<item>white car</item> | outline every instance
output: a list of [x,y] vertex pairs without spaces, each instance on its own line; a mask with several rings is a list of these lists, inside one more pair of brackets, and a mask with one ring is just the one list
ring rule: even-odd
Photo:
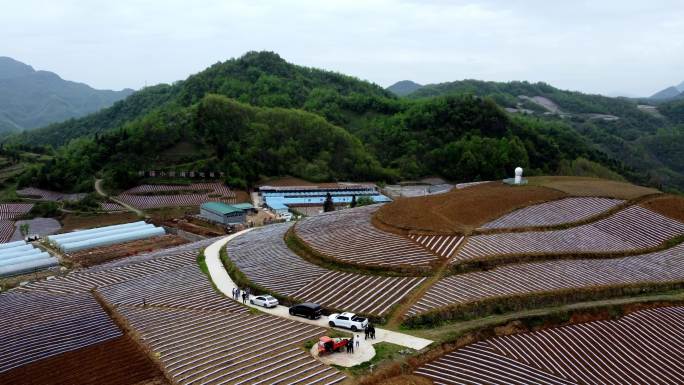
[[266,308],[270,308],[278,306],[279,303],[277,299],[269,295],[264,295],[260,296],[257,296],[251,299],[250,300],[250,304],[261,306]]
[[353,313],[345,312],[340,314],[336,313],[329,316],[329,327],[339,327],[346,328],[350,329],[355,332],[364,329],[368,324],[368,319],[356,315]]

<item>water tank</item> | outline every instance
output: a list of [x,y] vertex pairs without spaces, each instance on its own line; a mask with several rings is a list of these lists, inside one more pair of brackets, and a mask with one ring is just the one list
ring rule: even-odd
[[517,184],[521,184],[522,180],[523,170],[521,167],[516,167],[514,173],[515,171],[515,176],[514,183]]

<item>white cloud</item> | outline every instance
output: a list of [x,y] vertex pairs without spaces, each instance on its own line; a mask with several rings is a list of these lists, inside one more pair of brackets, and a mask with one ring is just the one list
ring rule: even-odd
[[55,71],[66,78],[85,82],[100,88],[119,88],[179,80],[216,62],[240,55],[249,50],[273,50],[294,63],[325,68],[357,76],[386,86],[397,80],[408,79],[426,83],[472,78],[501,81],[510,80],[544,81],[563,88],[608,93],[617,91],[645,95],[684,79],[681,64],[684,60],[684,5],[679,1],[578,1],[568,2],[499,0],[477,1],[418,0],[328,1],[299,0],[283,1],[160,1],[43,1],[25,0],[20,2],[4,1],[0,15],[0,55],[12,56],[37,68]]

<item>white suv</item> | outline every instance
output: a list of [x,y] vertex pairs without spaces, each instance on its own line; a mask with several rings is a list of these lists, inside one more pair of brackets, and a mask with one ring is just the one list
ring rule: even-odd
[[355,332],[364,329],[368,324],[368,319],[361,317],[355,315],[354,313],[345,312],[340,314],[336,313],[329,316],[329,327],[341,327],[350,329]]

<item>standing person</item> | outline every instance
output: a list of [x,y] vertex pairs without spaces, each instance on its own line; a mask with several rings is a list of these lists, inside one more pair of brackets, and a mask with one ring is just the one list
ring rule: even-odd
[[354,339],[355,341],[355,345],[358,349],[360,346],[360,336],[361,335],[357,334]]
[[350,351],[350,343],[348,339],[347,338],[345,346],[346,350],[346,351],[349,355]]
[[370,335],[371,339],[375,340],[375,329],[374,325],[371,324],[370,327]]
[[354,349],[353,336],[352,339],[349,340],[350,348],[352,354],[354,353]]
[[369,331],[370,331],[368,326],[367,324],[364,328],[365,337],[364,340],[367,340],[369,337]]
[[246,304],[247,299],[247,295],[245,291],[242,295],[243,304]]

